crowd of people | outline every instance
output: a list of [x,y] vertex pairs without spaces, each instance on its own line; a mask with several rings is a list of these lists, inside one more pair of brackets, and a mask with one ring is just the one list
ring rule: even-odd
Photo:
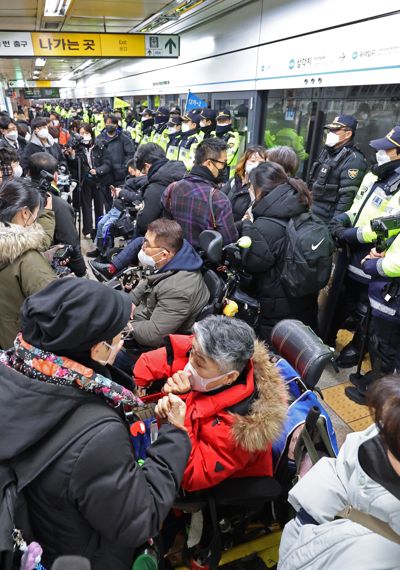
[[[27,482],[24,489],[33,536],[43,546],[43,561],[47,568],[63,553],[89,557],[93,570],[130,570],[136,548],[158,534],[180,490],[186,493],[208,490],[228,478],[274,476],[272,445],[284,428],[289,396],[268,349],[273,327],[283,319],[298,319],[334,346],[339,328],[355,332],[352,340],[335,359],[339,367],[352,367],[369,351],[373,370],[365,374],[350,374],[347,398],[370,407],[376,424],[362,433],[349,435],[337,459],[321,459],[288,495],[297,516],[284,528],[279,569],[347,567],[359,555],[363,568],[395,568],[399,548],[390,531],[400,540],[398,482],[400,477],[398,351],[400,332],[400,127],[396,126],[384,137],[369,142],[376,153],[376,164],[369,170],[366,158],[353,142],[358,120],[342,114],[326,125],[326,142],[306,181],[297,178],[298,156],[291,146],[250,146],[238,157],[240,137],[233,127],[230,110],[201,109],[181,113],[179,108],[113,110],[75,105],[58,104],[18,109],[13,117],[0,112],[0,411],[3,426],[0,463],[10,463],[17,478]],[[225,246],[247,237],[249,246],[241,252],[242,289],[259,303],[259,317],[253,330],[246,322],[219,314],[202,317],[211,295],[204,277],[200,235],[205,229],[219,233]],[[155,409],[159,427],[149,426],[151,442],[144,463],[137,462],[130,437],[129,413],[144,406],[141,399],[158,389],[163,393]],[[86,254],[92,267],[108,280],[132,264],[141,267],[141,280],[131,291],[117,291],[91,279],[81,247],[83,238],[94,240],[94,248]],[[108,229],[133,205],[136,211],[134,236],[110,262],[105,258]],[[358,519],[335,519],[346,505],[374,516],[382,525],[371,529]],[[58,182],[65,171],[77,183],[69,201]],[[82,237],[77,228],[77,216],[81,216]],[[23,417],[24,430],[16,429]]]

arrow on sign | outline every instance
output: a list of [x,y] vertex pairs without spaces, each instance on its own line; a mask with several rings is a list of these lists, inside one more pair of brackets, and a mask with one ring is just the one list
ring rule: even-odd
[[166,43],[164,47],[169,49],[169,54],[171,55],[173,53],[173,49],[177,49],[175,48],[177,47],[174,41],[173,41],[171,37]]
[[338,58],[341,59],[343,61],[345,58],[345,54],[344,53]]
[[147,54],[149,56],[153,55],[152,54],[152,50],[150,49],[148,49]]

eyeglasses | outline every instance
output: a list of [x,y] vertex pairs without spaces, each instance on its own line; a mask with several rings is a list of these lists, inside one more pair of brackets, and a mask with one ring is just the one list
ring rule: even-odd
[[224,169],[227,165],[227,161],[222,161],[215,159],[210,159],[211,162],[216,162],[223,165],[224,167]]

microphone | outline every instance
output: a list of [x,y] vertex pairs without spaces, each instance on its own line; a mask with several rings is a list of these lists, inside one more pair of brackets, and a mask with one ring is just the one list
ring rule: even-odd
[[51,570],[91,570],[91,566],[90,561],[86,558],[79,556],[62,556],[57,558],[51,568]]

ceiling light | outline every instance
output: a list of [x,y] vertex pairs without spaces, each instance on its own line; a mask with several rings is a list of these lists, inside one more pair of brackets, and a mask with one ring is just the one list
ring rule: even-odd
[[44,67],[46,63],[46,58],[37,58],[35,61],[35,66],[38,67]]
[[65,16],[68,10],[71,0],[46,0],[44,12],[44,16]]

